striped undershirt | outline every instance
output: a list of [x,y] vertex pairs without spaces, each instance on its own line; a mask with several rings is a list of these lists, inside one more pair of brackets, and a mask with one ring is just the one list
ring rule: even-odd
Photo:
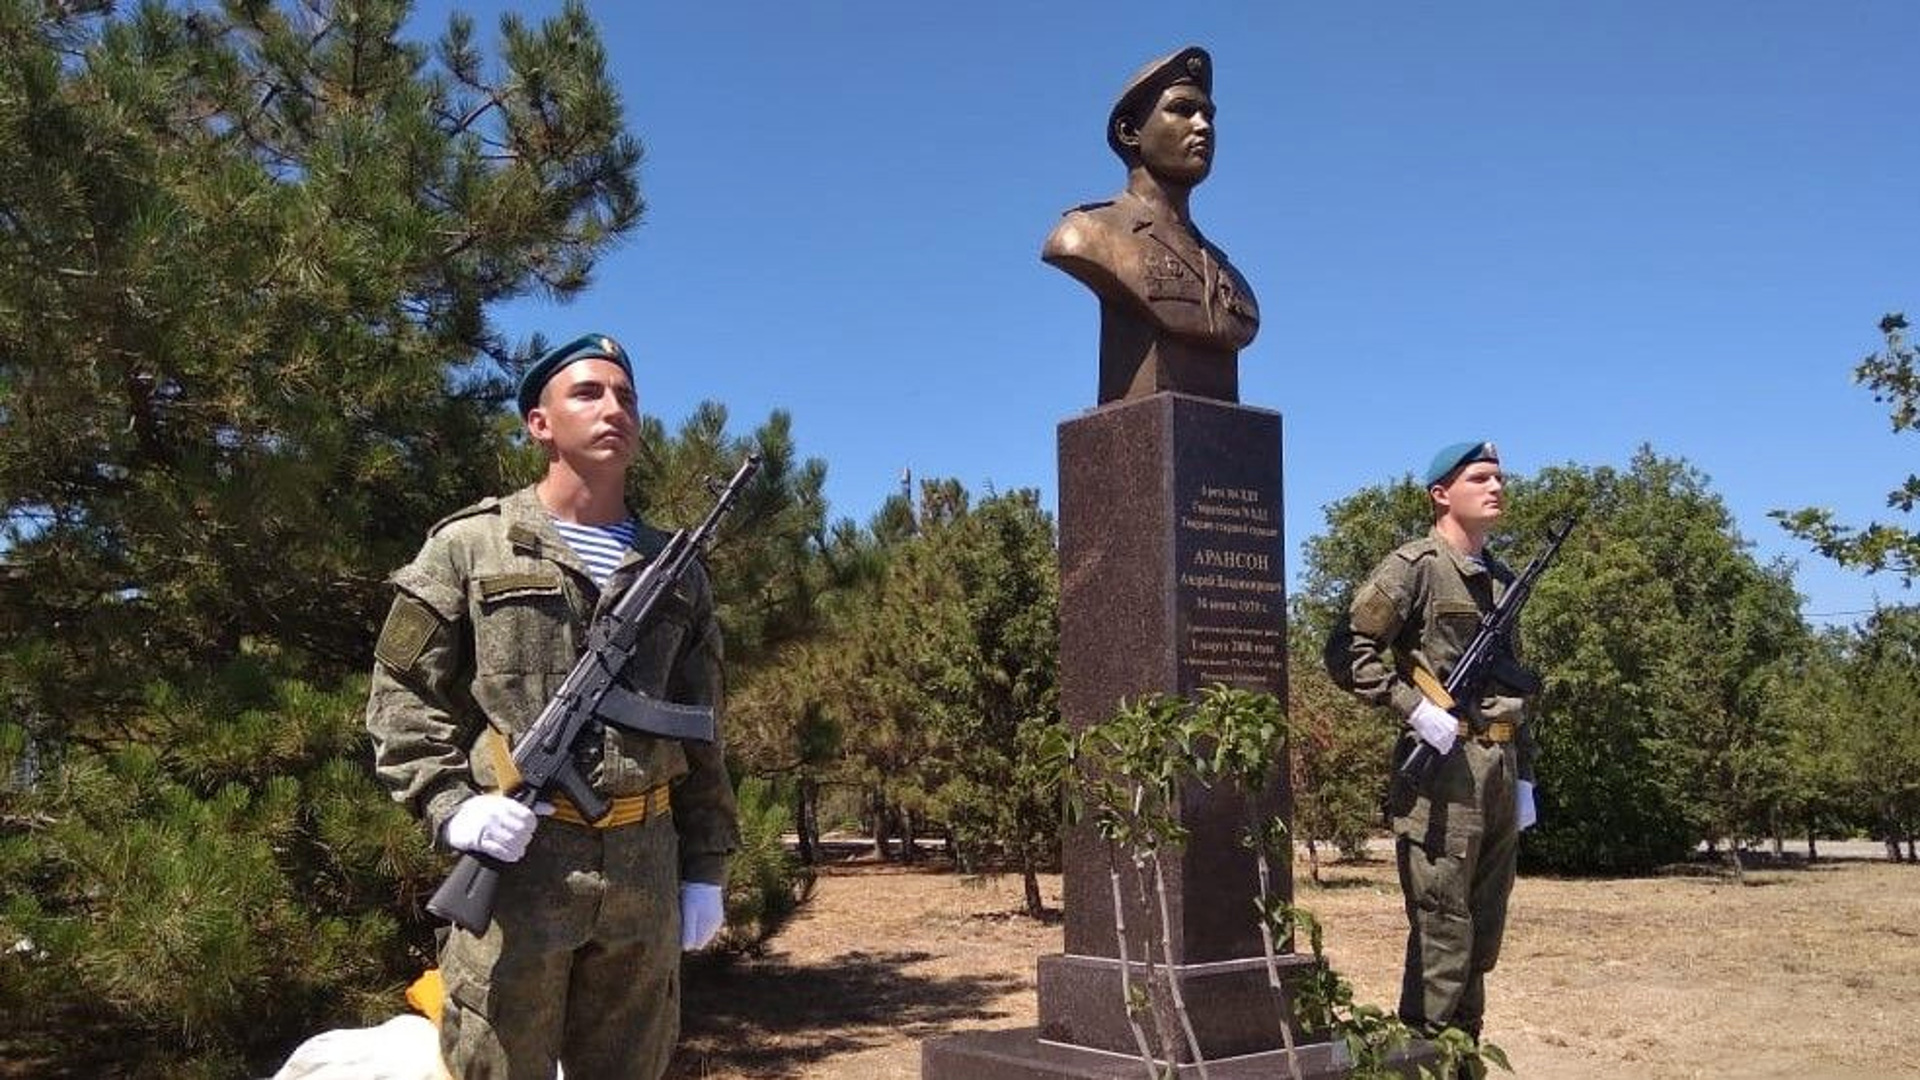
[[636,526],[632,519],[605,525],[588,525],[563,522],[553,518],[553,525],[568,545],[584,563],[596,585],[603,587],[632,545],[636,534]]

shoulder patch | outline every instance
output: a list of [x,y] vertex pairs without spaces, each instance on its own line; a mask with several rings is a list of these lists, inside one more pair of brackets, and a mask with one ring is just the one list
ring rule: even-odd
[[1350,609],[1349,622],[1353,631],[1378,639],[1390,638],[1400,627],[1403,617],[1392,595],[1377,583],[1369,581],[1361,587]]
[[489,496],[470,506],[460,509],[436,522],[428,531],[429,536],[435,535],[451,524],[460,520],[486,513],[497,513],[500,502],[499,498]]
[[378,660],[397,673],[405,674],[410,671],[419,658],[426,644],[440,624],[440,620],[427,605],[403,592],[395,599],[376,644],[375,655]]

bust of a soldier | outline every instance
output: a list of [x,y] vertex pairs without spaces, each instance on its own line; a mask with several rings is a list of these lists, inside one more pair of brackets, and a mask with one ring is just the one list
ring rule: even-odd
[[1107,143],[1129,168],[1126,189],[1107,201],[1083,205],[1067,212],[1043,245],[1042,259],[1072,275],[1098,295],[1102,315],[1100,403],[1172,390],[1229,401],[1238,401],[1237,354],[1256,336],[1259,319],[1257,303],[1246,281],[1192,222],[1189,211],[1190,192],[1210,174],[1215,148],[1211,58],[1202,48],[1189,47],[1146,65],[1128,81],[1108,118]]

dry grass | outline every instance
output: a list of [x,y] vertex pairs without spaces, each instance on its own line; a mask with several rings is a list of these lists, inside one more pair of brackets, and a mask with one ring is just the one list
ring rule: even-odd
[[[1516,887],[1512,923],[1500,967],[1491,977],[1488,1037],[1508,1050],[1520,1078],[1554,1080],[1616,1075],[1643,1077],[1920,1077],[1911,1031],[1920,1015],[1920,868],[1863,860],[1750,871],[1747,886],[1704,873],[1602,881],[1523,878]],[[1059,924],[1038,924],[1019,916],[1019,879],[966,880],[955,875],[852,862],[828,870],[804,911],[763,958],[689,972],[685,1035],[673,1077],[835,1078],[841,1080],[917,1077],[921,1040],[964,1030],[1034,1023],[1033,960],[1061,948]],[[1300,887],[1298,900],[1324,918],[1329,956],[1365,999],[1390,1006],[1397,989],[1404,922],[1390,863],[1332,866],[1326,888]],[[1059,880],[1044,883],[1048,904],[1059,905]]]

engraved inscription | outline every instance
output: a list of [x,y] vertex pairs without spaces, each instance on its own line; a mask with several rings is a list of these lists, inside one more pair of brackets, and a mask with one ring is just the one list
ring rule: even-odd
[[1181,613],[1180,680],[1185,690],[1220,683],[1278,692],[1284,673],[1284,588],[1276,505],[1256,487],[1203,482],[1183,496],[1177,517],[1178,581]]

